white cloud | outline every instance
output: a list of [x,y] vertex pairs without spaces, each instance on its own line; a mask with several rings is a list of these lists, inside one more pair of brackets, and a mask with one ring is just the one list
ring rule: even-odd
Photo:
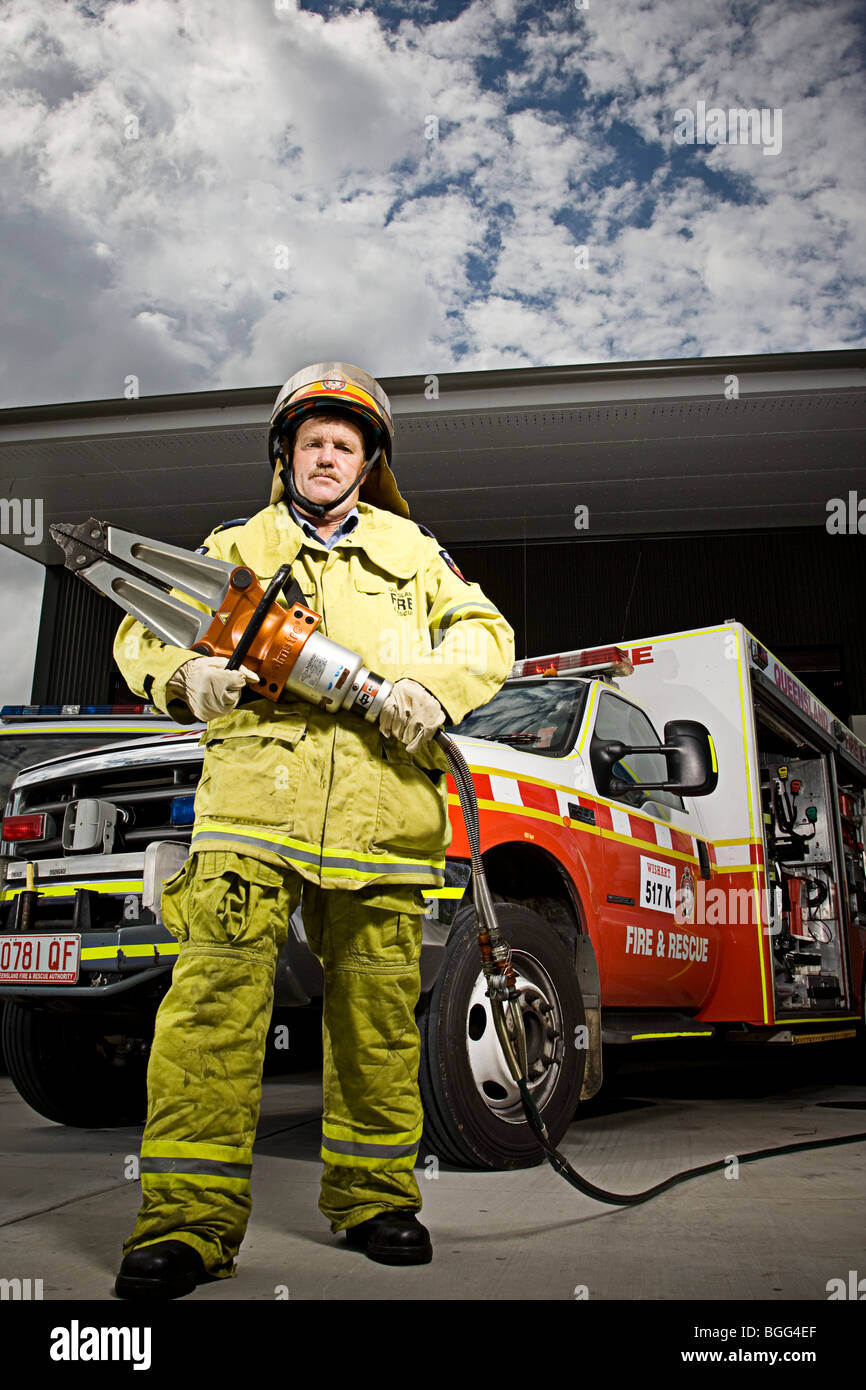
[[[732,0],[636,0],[540,13],[517,0],[476,0],[454,19],[435,22],[435,6],[409,6],[400,28],[387,30],[371,5],[328,19],[296,7],[277,12],[261,0],[99,0],[91,9],[57,0],[9,0],[0,19],[0,146],[7,213],[0,234],[7,275],[0,306],[8,330],[0,354],[0,397],[6,404],[121,395],[127,374],[138,375],[142,393],[276,382],[302,362],[326,353],[360,361],[381,374],[703,352],[780,350],[850,345],[858,333],[855,286],[866,268],[866,227],[859,181],[862,72],[852,53],[854,0],[791,7],[779,0],[745,11]],[[771,104],[784,110],[784,142],[778,158],[749,146],[708,146],[687,164],[673,142],[674,111],[699,99],[729,105]],[[499,57],[501,82],[482,88],[476,59]],[[573,267],[578,236],[591,246],[588,272]],[[468,256],[487,263],[488,281],[469,279]],[[639,163],[641,139],[648,158],[665,161],[653,175]],[[739,205],[715,192],[716,175],[742,200]],[[621,126],[632,128],[637,155],[625,152]],[[594,104],[587,109],[573,94],[582,79]],[[439,120],[439,139],[424,138],[430,115]]]

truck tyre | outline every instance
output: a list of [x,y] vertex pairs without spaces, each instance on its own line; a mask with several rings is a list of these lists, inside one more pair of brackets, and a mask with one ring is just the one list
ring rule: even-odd
[[[479,1169],[517,1169],[542,1163],[543,1154],[525,1119],[518,1091],[502,1057],[485,990],[472,908],[459,911],[435,985],[420,1003],[418,1018],[422,1047],[419,1079],[426,1124],[419,1157],[426,1164],[432,1154],[450,1164]],[[586,1064],[586,1047],[578,1045],[586,1018],[572,954],[558,932],[542,916],[518,904],[498,903],[495,910],[504,938],[511,947],[527,1037],[530,1090],[542,1114],[553,1144],[558,1143],[575,1114]]]
[[146,1079],[148,1039],[105,1032],[105,1022],[75,1014],[28,1008],[7,1000],[2,1023],[2,1043],[9,1075],[23,1100],[45,1118],[69,1126],[85,1128],[125,1126],[141,1123],[146,1115]]

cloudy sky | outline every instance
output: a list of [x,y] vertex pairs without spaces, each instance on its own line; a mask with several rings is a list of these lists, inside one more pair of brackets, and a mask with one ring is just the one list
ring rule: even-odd
[[[383,375],[482,368],[854,347],[866,338],[866,229],[863,150],[866,32],[863,0],[374,0],[6,0],[0,11],[2,211],[0,406],[114,397],[134,374],[142,394],[278,383],[301,363],[334,354]],[[700,116],[714,108],[763,110],[764,127],[749,134]]]

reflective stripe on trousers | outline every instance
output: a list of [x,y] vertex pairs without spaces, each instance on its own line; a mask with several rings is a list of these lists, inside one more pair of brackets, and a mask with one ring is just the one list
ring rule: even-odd
[[383,1168],[391,1167],[411,1169],[415,1165],[423,1126],[419,1125],[412,1136],[378,1135],[374,1138],[370,1132],[342,1127],[323,1121],[322,1156],[326,1161],[342,1166],[355,1166],[355,1159],[359,1156],[366,1160],[365,1166]]
[[251,1210],[250,1169],[261,1094],[261,1074],[272,1004],[274,967],[287,933],[289,917],[303,895],[303,919],[309,945],[322,961],[325,975],[321,1210],[337,1231],[397,1205],[417,1210],[422,1204],[413,1170],[423,1118],[417,1081],[421,1045],[413,1014],[420,990],[421,891],[410,886],[388,885],[388,908],[374,906],[375,890],[324,890],[294,874],[229,851],[208,851],[193,855],[163,896],[163,919],[182,941],[170,988],[158,1012],[148,1074],[148,1115],[141,1151],[142,1203],[135,1229],[123,1247],[125,1252],[160,1239],[182,1239],[198,1250],[212,1275],[230,1276]]

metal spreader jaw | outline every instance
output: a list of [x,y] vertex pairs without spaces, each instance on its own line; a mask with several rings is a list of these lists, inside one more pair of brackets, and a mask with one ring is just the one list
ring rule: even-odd
[[[375,723],[392,684],[364,667],[361,657],[317,632],[323,618],[306,606],[288,563],[280,567],[264,588],[250,568],[189,551],[131,533],[92,518],[77,527],[59,522],[48,529],[65,554],[65,565],[96,590],[107,596],[167,645],[183,647],[203,655],[226,657],[231,670],[242,664],[260,677],[254,695],[276,702],[286,691],[330,711],[342,708]],[[189,605],[174,590],[204,606],[208,611]]]
[[[222,608],[236,567],[225,561],[195,555],[179,548],[144,538],[91,518],[77,527],[62,523],[50,525],[49,532],[66,555],[65,566],[140,621],[164,643],[191,649],[203,640],[214,619],[214,612]],[[170,592],[174,587],[212,610],[206,614],[173,596]]]

